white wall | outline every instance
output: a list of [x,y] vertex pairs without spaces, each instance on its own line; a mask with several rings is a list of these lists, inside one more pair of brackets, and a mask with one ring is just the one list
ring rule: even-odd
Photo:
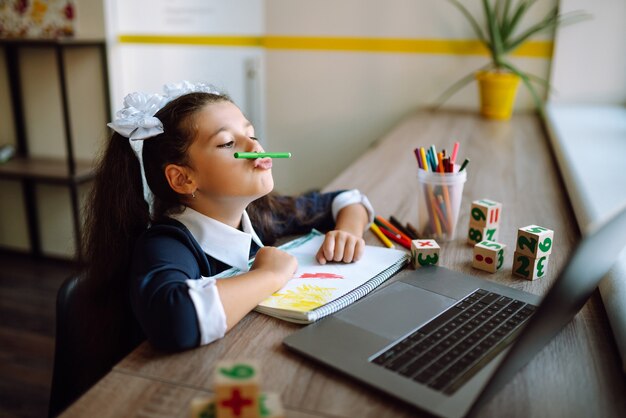
[[[281,161],[273,166],[277,190],[292,193],[323,186],[402,118],[420,107],[432,104],[446,88],[460,78],[487,63],[488,56],[437,54],[270,49],[266,51],[267,129],[269,147],[277,151],[291,151],[294,156],[290,161]],[[448,2],[423,0],[349,0],[341,1],[267,0],[266,5],[267,35],[292,36],[420,39],[475,39],[472,29],[461,14]],[[446,106],[475,110],[479,104],[476,84],[472,83],[450,99]],[[548,76],[549,60],[541,58],[516,58],[512,60],[521,68],[544,78]],[[521,87],[515,108],[521,112],[533,107],[532,97]],[[537,2],[528,17],[543,17],[556,2],[552,1]],[[480,11],[481,1],[464,1],[472,11]],[[549,39],[550,33],[536,38]]]
[[[210,83],[229,94],[249,117],[259,132],[263,133],[263,50],[257,47],[233,47],[180,44],[153,44],[120,42],[119,36],[146,35],[152,37],[165,35],[184,36],[218,35],[259,36],[264,32],[264,13],[263,0],[186,0],[182,1],[160,0],[108,0],[107,5],[107,28],[109,44],[112,106],[112,113],[121,107],[124,96],[133,91],[161,92],[164,84],[185,80]],[[250,78],[250,68],[256,74]]]
[[622,0],[587,1],[583,0],[562,0],[561,5],[563,11],[584,10],[591,14],[592,19],[563,29],[556,36],[551,81],[558,94],[553,96],[551,102],[557,104],[589,104],[622,105],[626,104],[626,24],[626,2]]

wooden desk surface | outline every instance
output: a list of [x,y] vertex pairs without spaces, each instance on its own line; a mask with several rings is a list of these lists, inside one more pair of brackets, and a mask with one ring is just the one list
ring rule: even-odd
[[[487,121],[474,114],[447,112],[421,112],[405,120],[327,186],[326,190],[355,187],[366,193],[379,214],[417,223],[416,163],[412,153],[413,147],[434,144],[438,150],[451,147],[454,140],[461,141],[460,158],[470,158],[456,240],[442,245],[440,265],[543,296],[565,262],[580,234],[540,121],[533,115],[517,115],[509,122]],[[211,393],[213,368],[217,361],[226,358],[253,358],[262,362],[262,390],[280,392],[288,416],[377,417],[398,417],[421,416],[420,411],[323,366],[289,351],[281,343],[283,338],[301,327],[252,312],[245,317],[225,338],[209,345],[177,354],[163,354],[144,343],[117,365],[114,370],[68,410],[66,416],[83,416],[97,411],[98,415],[187,416],[189,399],[204,393]],[[625,380],[620,367],[620,361],[601,301],[596,292],[572,322],[481,410],[480,416],[489,417],[593,417],[626,416]],[[503,214],[499,241],[508,244],[504,270],[491,274],[471,268],[472,248],[466,244],[463,236],[468,227],[470,201],[484,197],[503,202]],[[511,276],[512,254],[517,227],[538,224],[555,230],[555,241],[546,278],[531,282]],[[381,245],[368,231],[365,240],[372,245]]]

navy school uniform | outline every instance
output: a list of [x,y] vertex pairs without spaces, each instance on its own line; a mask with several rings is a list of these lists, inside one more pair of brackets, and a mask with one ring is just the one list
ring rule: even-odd
[[[263,245],[263,237],[257,235],[246,212],[242,215],[241,230],[231,227],[197,212],[188,207],[183,212],[151,226],[137,241],[130,270],[130,292],[131,304],[142,333],[155,347],[170,351],[177,351],[209,343],[224,336],[226,329],[226,317],[213,276],[231,267],[236,267],[243,271],[249,271],[248,261]],[[298,222],[289,215],[272,214],[272,230],[277,238],[307,233],[313,228],[325,231],[333,229],[336,216],[340,209],[353,203],[362,203],[368,211],[371,223],[374,215],[373,210],[366,197],[356,189],[342,192],[322,193],[310,193],[297,198],[296,203],[308,215],[303,218],[311,221]]]

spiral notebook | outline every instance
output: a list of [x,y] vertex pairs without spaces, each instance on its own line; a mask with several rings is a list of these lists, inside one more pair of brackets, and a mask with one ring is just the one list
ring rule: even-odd
[[[256,311],[291,322],[305,324],[314,322],[347,306],[366,295],[403,268],[409,260],[409,256],[406,252],[393,249],[367,245],[361,259],[357,262],[348,264],[342,263],[328,263],[322,266],[315,260],[315,256],[324,239],[324,234],[314,229],[308,234],[278,247],[298,258],[298,268],[292,279],[283,287],[257,306]],[[214,277],[221,279],[241,274],[240,269],[232,268]]]

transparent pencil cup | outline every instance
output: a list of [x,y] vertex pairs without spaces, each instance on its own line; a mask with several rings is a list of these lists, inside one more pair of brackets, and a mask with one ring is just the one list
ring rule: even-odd
[[430,238],[440,241],[449,241],[454,239],[464,186],[467,178],[467,171],[448,173],[429,172],[419,169],[418,174],[418,231],[421,238]]

